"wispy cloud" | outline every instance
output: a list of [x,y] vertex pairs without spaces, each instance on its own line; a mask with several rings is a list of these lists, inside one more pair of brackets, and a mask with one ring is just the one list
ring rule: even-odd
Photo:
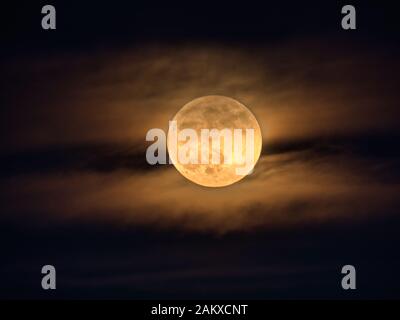
[[[392,138],[399,136],[398,104],[396,88],[400,74],[393,56],[378,52],[357,52],[357,58],[349,53],[350,45],[338,47],[336,53],[304,41],[267,47],[220,46],[209,44],[194,46],[156,46],[95,55],[73,54],[11,64],[5,68],[5,115],[2,119],[1,181],[3,218],[32,220],[105,219],[117,224],[148,225],[158,228],[181,228],[187,230],[222,232],[316,222],[328,219],[352,219],[371,214],[395,214],[398,207],[398,172],[399,156]],[[184,103],[196,97],[209,94],[220,94],[234,97],[249,106],[258,119],[263,130],[264,150],[254,173],[235,185],[220,189],[203,188],[189,182],[170,166],[157,170],[145,163],[145,132],[154,126],[166,129],[169,121]]]

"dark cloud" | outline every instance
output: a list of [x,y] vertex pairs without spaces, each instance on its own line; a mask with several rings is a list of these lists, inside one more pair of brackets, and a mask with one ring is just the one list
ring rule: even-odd
[[163,167],[148,165],[145,155],[146,149],[142,146],[95,145],[71,145],[69,146],[53,146],[38,148],[32,150],[16,152],[8,154],[4,154],[0,156],[1,169],[0,170],[0,177],[5,178],[15,176],[19,176],[33,174],[69,173],[91,171],[103,173],[111,172],[117,170],[124,170],[136,172],[162,168]]
[[[347,223],[334,222],[308,225],[297,228],[288,227],[257,233],[239,233],[222,236],[160,231],[139,228],[112,227],[108,224],[66,224],[57,228],[19,227],[11,224],[4,225],[0,236],[1,242],[13,237],[15,245],[5,247],[1,271],[4,277],[0,294],[4,298],[22,297],[27,298],[166,298],[222,298],[226,299],[305,298],[377,298],[398,297],[399,280],[397,276],[400,260],[397,248],[399,220],[395,215],[389,218],[375,217],[367,222]],[[38,280],[40,266],[51,262],[58,268],[58,289],[50,295],[39,287]],[[358,271],[358,290],[351,295],[340,289],[340,267],[345,264],[354,264]],[[48,239],[52,239],[51,246]]]
[[[164,167],[147,164],[146,158],[146,148],[142,143],[135,146],[118,144],[102,145],[61,145],[38,148],[32,150],[22,151],[0,155],[0,176],[4,178],[13,176],[40,173],[63,173],[78,171],[110,172],[118,170],[127,170],[132,172],[159,169]],[[400,138],[397,133],[378,134],[323,137],[308,139],[289,140],[287,141],[281,140],[274,143],[264,145],[262,151],[264,156],[295,152],[299,152],[297,160],[327,155],[350,154],[355,157],[359,157],[375,159],[391,160],[396,163],[399,159],[400,151],[396,146]],[[397,171],[393,170],[393,174],[397,175]]]

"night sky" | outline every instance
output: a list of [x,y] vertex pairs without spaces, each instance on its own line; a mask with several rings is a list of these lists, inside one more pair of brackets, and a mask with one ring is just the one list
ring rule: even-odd
[[[20,1],[14,4],[2,4],[0,66],[0,122],[0,248],[0,298],[60,298],[195,299],[400,298],[400,232],[400,195],[399,22],[396,7],[388,2],[351,2],[357,9],[357,30],[341,29],[341,7],[348,2],[332,1],[265,1],[261,4],[241,3],[172,2],[94,1]],[[185,179],[171,165],[153,166],[146,163],[146,132],[152,128],[168,129],[168,122],[183,105],[195,98],[213,94],[228,96],[243,102],[256,116],[263,134],[263,151],[253,174],[229,187],[214,189],[198,186]],[[41,9],[44,4],[53,4],[57,11],[57,30],[41,30]],[[57,269],[57,290],[44,291],[41,287],[41,267],[48,263]],[[357,290],[342,290],[340,269],[347,264],[354,265],[357,271]]]

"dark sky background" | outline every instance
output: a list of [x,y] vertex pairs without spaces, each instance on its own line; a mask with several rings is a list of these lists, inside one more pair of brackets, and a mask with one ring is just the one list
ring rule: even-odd
[[[264,1],[260,3],[187,2],[79,1],[20,1],[14,4],[2,4],[0,66],[1,70],[0,187],[1,298],[165,298],[277,299],[282,298],[400,298],[399,213],[400,151],[399,71],[399,10],[390,2],[351,2],[357,8],[357,30],[346,31],[341,28],[341,7],[348,2],[332,1]],[[198,96],[216,93],[234,97],[251,106],[263,130],[264,142],[263,153],[253,177],[223,190],[205,190],[186,181],[172,168],[154,168],[145,163],[145,132],[152,127],[166,127],[168,121],[183,104]],[[57,9],[57,30],[48,32],[41,29],[41,6],[50,3]],[[57,291],[41,290],[41,267],[46,264],[55,265],[57,272]],[[357,271],[357,291],[341,290],[341,266],[353,264]]]

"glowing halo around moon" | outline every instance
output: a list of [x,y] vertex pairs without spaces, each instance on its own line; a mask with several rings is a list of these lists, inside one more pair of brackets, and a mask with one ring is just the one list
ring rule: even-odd
[[[246,153],[245,135],[246,129],[254,129],[254,142],[253,146],[254,156],[250,165],[250,173],[260,157],[262,145],[262,137],[260,127],[255,117],[248,108],[239,102],[231,98],[223,96],[212,95],[194,99],[182,107],[177,113],[173,119],[176,123],[178,132],[183,129],[190,128],[194,129],[200,138],[202,129],[242,129],[242,154]],[[172,148],[171,128],[168,133],[167,144],[169,155],[175,168],[187,179],[197,184],[208,187],[222,187],[230,185],[237,182],[245,177],[245,175],[238,175],[236,170],[240,165],[236,163],[234,157],[232,163],[226,163],[222,162],[217,164],[213,163],[203,164],[182,164],[177,159],[176,149]],[[216,151],[223,153],[222,144],[221,143],[221,150]],[[178,146],[183,142],[178,141]],[[215,152],[214,149],[209,152]]]

